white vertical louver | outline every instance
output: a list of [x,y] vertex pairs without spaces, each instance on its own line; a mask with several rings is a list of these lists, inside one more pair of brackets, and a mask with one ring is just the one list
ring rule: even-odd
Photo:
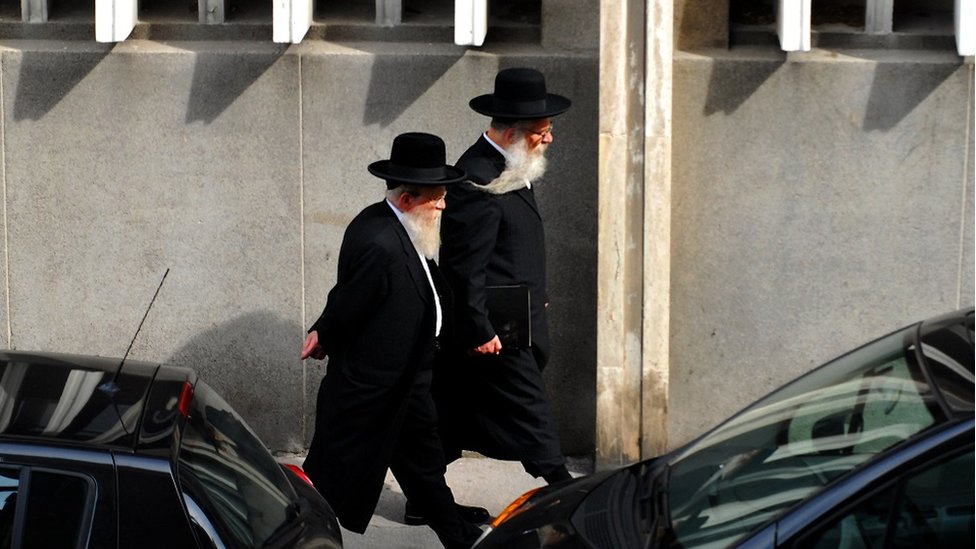
[[127,38],[134,28],[137,16],[137,0],[95,0],[95,39],[99,42],[118,42],[123,41]]
[[455,0],[455,17],[454,40],[457,45],[483,46],[487,30],[487,0]]
[[21,0],[22,21],[30,23],[40,23],[48,21],[49,5],[49,0]]
[[375,22],[378,26],[389,27],[396,26],[402,23],[402,0],[375,0]]
[[969,56],[976,55],[976,1],[972,0],[955,0],[954,19],[954,26],[958,55],[965,56]]
[[780,42],[781,49],[785,51],[809,51],[811,47],[810,29],[811,13],[811,0],[778,0],[777,9],[777,32]]
[[890,34],[893,29],[893,20],[894,0],[867,0],[865,11],[865,32],[877,34]]
[[277,43],[297,43],[301,42],[311,25],[313,9],[313,0],[274,0],[273,9],[273,41]]

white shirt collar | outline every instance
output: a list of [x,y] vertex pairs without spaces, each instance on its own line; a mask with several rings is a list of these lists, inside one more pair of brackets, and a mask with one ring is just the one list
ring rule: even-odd
[[[404,213],[397,208],[389,199],[386,199],[386,202],[392,210],[400,223],[403,225]],[[426,263],[426,259],[421,252],[418,246],[411,240],[411,244],[413,244],[418,254],[420,255],[422,263]],[[409,233],[408,238],[409,240]]]
[[489,137],[488,132],[484,132],[483,136],[487,141],[489,143],[505,158],[506,162],[509,160],[509,156],[506,150],[496,143]]
[[[433,294],[435,307],[435,337],[439,335],[442,327],[442,314],[440,302],[435,285],[433,281],[427,261],[417,245],[411,241],[417,253]],[[395,207],[393,203],[386,199],[386,202],[393,211],[399,222],[403,224],[404,213]]]
[[401,223],[402,225],[404,214],[388,199],[385,200],[385,201],[395,214],[397,218]]

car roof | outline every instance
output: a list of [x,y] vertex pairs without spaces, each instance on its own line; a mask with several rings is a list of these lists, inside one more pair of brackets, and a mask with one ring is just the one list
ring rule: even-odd
[[181,419],[176,410],[184,384],[196,382],[192,370],[150,362],[120,359],[85,355],[44,352],[0,351],[0,440],[27,440],[42,443],[105,447],[136,450],[142,447],[168,446],[171,442],[166,436]]

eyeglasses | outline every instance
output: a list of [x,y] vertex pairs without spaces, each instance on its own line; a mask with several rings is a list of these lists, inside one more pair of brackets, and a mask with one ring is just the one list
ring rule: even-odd
[[530,128],[523,127],[524,131],[537,135],[544,138],[552,133],[554,127],[551,123],[545,130],[541,131],[537,131]]
[[423,202],[431,202],[436,204],[442,201],[446,201],[446,193],[439,193],[439,194],[427,196],[422,198]]
[[423,193],[414,191],[416,192],[409,192],[405,193],[408,194],[419,203],[423,203],[430,202],[438,203],[442,201],[446,201],[446,192],[440,193],[433,195],[424,195]]

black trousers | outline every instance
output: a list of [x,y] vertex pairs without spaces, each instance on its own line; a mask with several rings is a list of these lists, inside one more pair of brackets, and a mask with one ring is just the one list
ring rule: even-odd
[[327,373],[319,392],[316,430],[305,463],[305,471],[335,511],[343,527],[358,533],[365,532],[381,492],[387,469],[391,470],[408,498],[417,505],[446,549],[468,549],[481,534],[481,530],[463,521],[459,515],[452,494],[444,479],[446,468],[443,450],[437,429],[437,416],[430,393],[432,373],[429,369],[412,374],[406,386],[383,387],[357,381],[346,376],[340,368]]
[[435,400],[440,418],[440,429],[447,462],[460,458],[462,450],[474,450],[490,458],[521,462],[526,471],[534,477],[544,477],[565,467],[565,459],[562,453],[542,374],[542,362],[533,349],[513,349],[496,356],[471,356],[461,350],[446,354],[436,366]]
[[445,480],[446,466],[443,450],[437,429],[437,414],[430,392],[432,375],[430,370],[418,372],[406,404],[403,420],[390,465],[390,469],[403,490],[405,496],[420,512],[446,548],[469,548],[481,534],[480,529],[463,521],[458,513],[453,495]]

